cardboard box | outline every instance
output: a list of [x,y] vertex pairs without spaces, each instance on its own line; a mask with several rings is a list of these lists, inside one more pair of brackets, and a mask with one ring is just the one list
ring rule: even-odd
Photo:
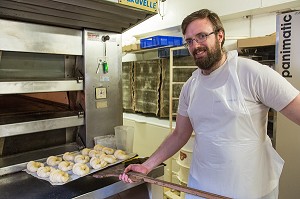
[[122,52],[129,52],[131,50],[131,46],[129,45],[124,46],[122,48]]
[[122,52],[128,52],[140,50],[140,45],[138,44],[130,44],[132,45],[127,45],[122,47]]
[[130,46],[130,50],[133,51],[140,50],[141,48],[140,49],[140,44],[131,44]]
[[256,47],[261,46],[265,46],[276,45],[276,33],[273,33],[273,34],[261,37],[256,37],[244,39],[239,39],[237,42],[237,47],[239,48]]

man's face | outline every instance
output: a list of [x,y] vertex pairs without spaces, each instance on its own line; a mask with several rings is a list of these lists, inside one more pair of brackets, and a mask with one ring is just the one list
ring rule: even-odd
[[213,33],[213,28],[211,22],[207,19],[197,19],[189,24],[186,30],[185,36],[185,40],[190,44],[188,47],[190,53],[194,58],[196,64],[200,69],[205,70],[211,70],[215,64],[221,60],[222,56],[222,51],[221,47],[222,33],[220,38],[219,33]]

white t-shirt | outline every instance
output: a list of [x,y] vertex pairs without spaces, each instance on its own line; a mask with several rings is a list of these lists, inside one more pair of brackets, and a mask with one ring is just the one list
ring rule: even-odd
[[[281,111],[285,107],[299,94],[299,91],[277,72],[268,66],[260,64],[260,63],[250,59],[238,57],[238,63],[237,72],[243,95],[254,125],[258,127],[256,130],[261,133],[265,134],[266,127],[267,115],[270,107],[277,111]],[[188,113],[187,112],[189,104],[190,94],[189,95],[190,89],[191,81],[195,76],[199,75],[206,87],[215,88],[227,81],[223,78],[224,68],[228,62],[226,61],[223,65],[207,76],[202,75],[201,70],[197,69],[187,81],[184,85],[181,91],[179,100],[178,113],[183,116],[188,117]],[[194,110],[198,112],[202,110]]]

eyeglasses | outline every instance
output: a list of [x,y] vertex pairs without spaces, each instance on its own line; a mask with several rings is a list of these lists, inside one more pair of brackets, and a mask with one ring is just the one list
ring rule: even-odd
[[213,32],[206,34],[208,33],[204,33],[202,32],[195,35],[195,38],[191,39],[187,39],[183,45],[186,47],[191,47],[193,45],[193,41],[196,41],[198,44],[203,42],[207,40],[207,37],[216,32],[214,30]]

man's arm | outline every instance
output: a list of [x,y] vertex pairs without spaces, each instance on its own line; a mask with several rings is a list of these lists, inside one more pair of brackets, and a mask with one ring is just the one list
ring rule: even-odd
[[143,165],[150,171],[163,162],[172,156],[186,144],[190,137],[193,131],[193,130],[192,126],[188,117],[185,117],[178,114],[176,120],[176,126],[174,130],[163,142],[159,147]]
[[299,93],[297,97],[284,108],[283,108],[280,112],[284,115],[289,119],[299,125],[300,125],[300,95]]
[[173,155],[186,144],[190,137],[193,131],[193,130],[192,126],[188,117],[185,117],[178,114],[176,120],[176,126],[174,130],[163,142],[155,152],[151,155],[147,161],[142,164],[132,164],[125,168],[124,173],[119,176],[119,179],[125,182],[133,183],[132,182],[132,181],[128,176],[126,173],[130,171],[133,171],[145,174],[147,174],[157,166],[169,158]]

